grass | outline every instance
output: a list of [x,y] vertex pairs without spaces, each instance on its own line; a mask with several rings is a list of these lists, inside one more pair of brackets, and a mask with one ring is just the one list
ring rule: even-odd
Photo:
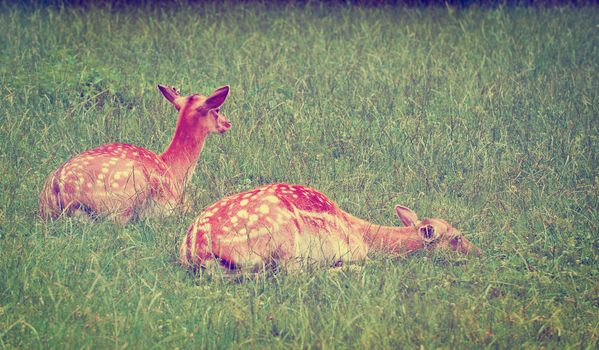
[[[19,6],[0,4],[0,104],[0,348],[548,348],[597,349],[599,336],[598,191],[597,156],[599,101],[599,7],[364,8],[334,5],[211,4],[127,7]],[[47,174],[70,156],[100,144],[120,140],[161,152],[172,137],[176,114],[154,87],[159,83],[175,85],[185,93],[208,91],[228,83],[233,91],[223,110],[234,126],[226,135],[209,138],[190,189],[197,211],[224,195],[272,182],[302,183],[318,188],[351,213],[383,224],[398,224],[392,205],[407,204],[424,217],[445,217],[486,252],[480,260],[440,254],[418,254],[405,258],[374,256],[359,269],[318,269],[297,274],[265,274],[235,282],[216,273],[193,277],[177,264],[177,245],[193,216],[137,222],[122,228],[108,222],[88,223],[69,218],[44,225],[36,219],[37,196]]]

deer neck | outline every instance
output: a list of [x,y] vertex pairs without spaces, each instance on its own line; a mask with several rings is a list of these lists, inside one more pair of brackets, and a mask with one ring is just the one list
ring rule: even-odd
[[379,225],[358,218],[346,213],[347,219],[353,229],[361,234],[369,248],[375,251],[380,251],[400,254],[412,252],[424,248],[425,244],[414,227],[399,227]]
[[174,136],[170,144],[164,152],[160,156],[163,161],[167,164],[168,172],[173,180],[180,186],[188,182],[194,172],[199,157],[204,146],[205,140],[209,133],[208,130],[188,125],[181,116],[178,121]]

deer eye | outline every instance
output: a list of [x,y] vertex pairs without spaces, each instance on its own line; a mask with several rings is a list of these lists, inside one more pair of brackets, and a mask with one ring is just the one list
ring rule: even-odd
[[450,241],[451,246],[455,249],[461,244],[462,238],[459,236],[453,237]]

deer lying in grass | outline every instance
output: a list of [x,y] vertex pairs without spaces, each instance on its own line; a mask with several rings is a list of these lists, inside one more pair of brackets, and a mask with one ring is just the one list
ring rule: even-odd
[[180,262],[187,267],[205,267],[210,261],[215,260],[228,269],[257,270],[274,262],[293,268],[300,263],[335,264],[365,259],[369,251],[376,250],[399,255],[422,249],[447,249],[466,254],[481,254],[479,250],[446,221],[439,219],[419,220],[417,214],[409,208],[399,205],[394,208],[405,227],[389,227],[373,224],[355,217],[345,212],[323,194],[308,187],[284,184],[273,184],[223,198],[203,211],[189,228],[180,248]]
[[117,222],[123,224],[136,217],[143,215],[169,214],[178,209],[184,210],[186,205],[183,195],[183,189],[193,173],[207,136],[213,132],[224,133],[229,129],[231,124],[219,109],[226,99],[230,88],[226,86],[217,89],[208,97],[198,94],[182,97],[175,88],[159,85],[159,89],[164,96],[179,112],[176,129],[171,143],[161,156],[138,146],[121,143],[106,144],[77,155],[63,164],[49,176],[39,197],[39,214],[42,219],[54,219],[62,215],[88,215],[92,217],[107,216]]

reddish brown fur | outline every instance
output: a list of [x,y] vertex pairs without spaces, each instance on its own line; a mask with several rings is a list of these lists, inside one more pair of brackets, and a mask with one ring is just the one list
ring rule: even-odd
[[125,223],[137,215],[152,215],[158,213],[168,214],[177,208],[185,209],[183,189],[193,172],[207,136],[214,132],[223,133],[231,127],[226,117],[220,113],[219,108],[225,100],[229,90],[226,86],[218,89],[208,97],[200,95],[180,96],[176,89],[159,85],[160,90],[179,112],[175,133],[169,147],[160,156],[146,149],[128,144],[116,143],[103,145],[75,156],[63,164],[49,176],[40,195],[39,202],[39,214],[44,219],[54,219],[63,214],[68,215],[82,214],[93,216],[108,216],[120,223]]
[[230,196],[215,203],[203,211],[189,228],[180,250],[180,261],[187,266],[204,266],[207,261],[217,259],[230,268],[246,268],[255,269],[275,261],[288,265],[300,262],[334,263],[364,259],[369,251],[376,250],[397,254],[402,254],[429,247],[449,249],[466,254],[481,252],[443,219],[430,219],[419,221],[416,214],[408,208],[400,206],[395,207],[398,215],[407,227],[389,227],[373,224],[355,217],[345,212],[323,194],[313,189],[298,185],[274,184]]

